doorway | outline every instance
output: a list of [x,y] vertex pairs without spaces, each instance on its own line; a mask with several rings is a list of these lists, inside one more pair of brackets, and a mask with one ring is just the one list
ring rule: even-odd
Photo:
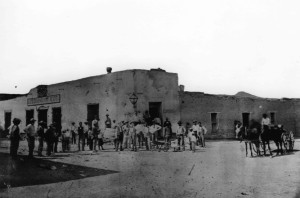
[[12,113],[10,112],[5,112],[4,116],[5,114],[5,127],[4,125],[5,129],[4,128],[5,132],[5,138],[7,136],[9,132],[8,133],[9,130],[8,129],[10,126],[12,122],[11,117],[12,119]]
[[30,110],[26,110],[26,126],[29,124],[30,120],[30,119],[34,118],[34,110],[32,109]]
[[218,129],[218,123],[219,125],[218,120],[218,113],[211,113],[211,121],[212,129],[212,133],[217,133]]
[[57,127],[58,131],[61,131],[61,119],[62,115],[61,112],[61,108],[59,107],[54,107],[56,108],[52,108],[52,123],[53,123],[57,124],[55,126]]
[[88,104],[87,107],[87,120],[90,126],[91,126],[92,121],[94,120],[95,116],[99,119],[99,104]]
[[[162,107],[162,103],[160,102],[149,102],[149,113],[152,121],[153,120],[159,118],[160,122],[159,124],[162,125],[163,123]],[[162,137],[162,130],[161,130],[158,132],[158,136],[161,137]]]
[[47,121],[47,114],[48,110],[46,109],[39,109],[38,112],[38,122],[43,121],[44,122],[46,126],[48,126]]
[[242,113],[243,126],[247,128],[249,127],[250,119],[250,113]]

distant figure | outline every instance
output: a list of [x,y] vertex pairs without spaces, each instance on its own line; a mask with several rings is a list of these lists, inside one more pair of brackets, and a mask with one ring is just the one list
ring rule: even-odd
[[186,131],[186,129],[183,125],[182,127],[182,122],[180,121],[179,120],[178,125],[176,132],[177,139],[178,145],[178,149],[179,151],[181,146],[183,151],[184,149],[185,151],[185,143],[184,138]]
[[236,138],[238,138],[239,134],[241,131],[243,126],[241,122],[238,121],[236,125],[235,124],[235,128]]
[[104,142],[104,131],[102,130],[100,130],[98,134],[98,148],[99,152],[101,147],[102,150],[104,150],[103,146]]
[[152,121],[151,118],[151,117],[148,111],[146,110],[144,114],[143,113],[143,118],[146,123],[147,126],[150,126]]
[[38,143],[39,141],[38,150],[38,156],[44,156],[42,155],[44,140],[44,134],[45,134],[44,130],[45,126],[44,128],[45,123],[42,121],[40,121],[37,129]]
[[56,153],[58,152],[57,148],[58,146],[59,138],[61,135],[60,130],[58,128],[56,123],[54,122],[53,121],[52,126],[53,124],[54,136],[53,151]]
[[198,137],[200,141],[202,147],[205,147],[205,135],[207,132],[207,130],[205,126],[204,125],[203,127],[201,122],[198,123],[199,128]]
[[99,120],[97,114],[96,116],[95,114],[94,119],[92,122],[92,128],[97,128],[98,130],[99,126]]
[[261,123],[262,129],[262,133],[266,133],[264,132],[268,133],[269,132],[271,123],[269,118],[268,118],[267,114],[263,114],[262,118],[263,116]]
[[129,148],[130,142],[129,127],[129,123],[127,122],[123,125],[122,129],[124,137],[123,140],[123,149],[127,148],[128,150]]
[[29,150],[29,154],[28,156],[29,158],[33,158],[33,152],[35,145],[35,141],[36,131],[34,125],[34,124],[36,120],[32,118],[31,118],[29,123],[24,130],[27,136],[28,146]]
[[132,144],[132,148],[131,151],[137,151],[136,140],[137,142],[137,135],[136,124],[135,122],[131,122],[130,124],[129,131],[130,139]]
[[[82,126],[82,122],[79,122],[79,125],[77,129],[78,135],[78,151],[82,150],[83,152],[84,150],[85,144],[85,140],[84,127]],[[81,145],[81,150],[80,148]]]
[[154,145],[157,141],[158,133],[158,132],[162,127],[155,122],[157,121],[153,121],[151,126],[149,127],[149,131],[151,134],[151,140]]
[[13,124],[10,128],[9,132],[10,142],[10,154],[12,157],[16,157],[17,156],[17,152],[19,147],[19,142],[21,138],[20,137],[20,130],[18,125],[20,124],[21,120],[17,118],[14,118],[13,120]]
[[45,136],[45,140],[47,144],[47,156],[50,156],[52,154],[53,150],[53,144],[55,140],[55,130],[53,124],[50,124],[48,129],[46,131]]
[[172,130],[171,123],[168,119],[167,117],[166,120],[164,123],[164,131],[163,135],[164,133],[165,148],[169,148],[171,146],[171,142]]
[[70,129],[72,137],[71,143],[74,144],[76,144],[76,129],[75,122],[72,122],[71,125],[71,129]]
[[117,124],[115,130],[115,149],[117,152],[120,146],[120,151],[124,150],[122,149],[123,135],[122,126],[122,122],[121,122]]
[[107,128],[111,128],[112,122],[111,124],[111,120],[108,113],[107,115],[106,113],[106,117],[105,126]]

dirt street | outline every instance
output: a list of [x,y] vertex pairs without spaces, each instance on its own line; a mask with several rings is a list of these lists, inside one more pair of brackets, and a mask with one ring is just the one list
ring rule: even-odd
[[[148,151],[132,152],[128,151],[118,152],[113,151],[113,145],[105,145],[106,150],[93,154],[89,151],[73,152],[69,155],[59,154],[64,156],[51,158],[52,161],[107,170],[116,171],[117,173],[90,177],[62,182],[38,185],[8,188],[0,191],[0,197],[119,197],[215,197],[300,197],[300,152],[298,152],[300,145],[300,138],[295,143],[295,150],[293,153],[281,156],[272,157],[245,157],[244,143],[237,141],[207,141],[207,148],[198,148],[195,154],[190,151],[178,152]],[[2,141],[0,147],[0,152],[8,152],[8,143]],[[26,147],[26,142],[22,142],[21,149]],[[272,149],[275,149],[275,145],[271,144]],[[24,150],[22,154],[26,154],[26,150]]]

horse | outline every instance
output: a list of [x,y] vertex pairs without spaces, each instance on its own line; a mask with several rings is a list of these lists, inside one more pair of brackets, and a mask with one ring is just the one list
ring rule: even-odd
[[271,156],[273,156],[272,153],[270,146],[270,141],[274,141],[277,147],[277,155],[279,155],[279,151],[282,155],[284,153],[283,150],[282,146],[283,144],[283,136],[282,134],[284,133],[283,126],[279,125],[273,125],[275,126],[271,126],[269,130],[267,130],[263,131],[260,135],[263,146],[264,155],[266,155],[266,143],[268,146],[268,148]]
[[251,157],[253,157],[252,146],[253,145],[254,145],[253,149],[259,157],[261,155],[260,152],[260,147],[259,149],[260,144],[259,137],[259,133],[257,129],[256,128],[248,129],[246,127],[242,127],[238,135],[238,136],[241,140],[241,142],[243,141],[245,142],[246,154],[246,158],[248,155],[248,146],[249,144],[250,154],[251,152]]

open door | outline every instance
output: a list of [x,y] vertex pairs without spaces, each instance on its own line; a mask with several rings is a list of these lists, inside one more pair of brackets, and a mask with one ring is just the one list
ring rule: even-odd
[[[152,121],[153,120],[159,118],[160,120],[160,124],[163,125],[163,121],[162,108],[162,103],[160,102],[149,102],[149,113]],[[162,130],[160,130],[158,134],[159,137],[162,137]]]

